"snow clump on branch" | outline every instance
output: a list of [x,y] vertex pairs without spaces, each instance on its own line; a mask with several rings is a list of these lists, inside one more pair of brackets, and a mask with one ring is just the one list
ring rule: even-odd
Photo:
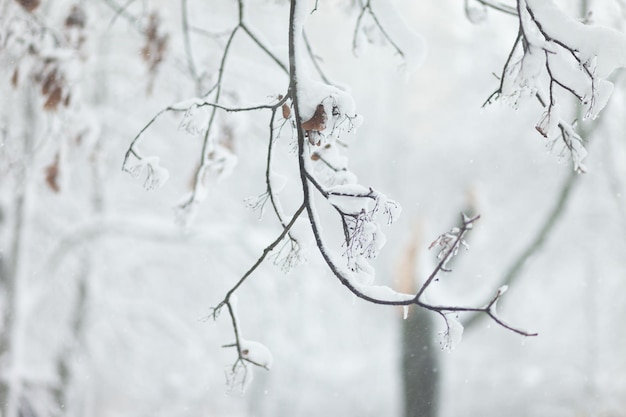
[[535,96],[545,109],[536,126],[536,130],[549,141],[551,148],[557,140],[562,142],[564,153],[570,156],[576,171],[585,173],[586,169],[582,162],[586,155],[583,139],[574,130],[575,123],[568,120],[559,103],[564,95],[574,96],[582,106],[582,119],[595,119],[607,104],[614,88],[613,83],[606,79],[617,69],[626,67],[626,35],[610,28],[596,26],[578,21],[566,15],[550,0],[518,0],[517,7],[519,31],[502,71],[499,89],[487,99],[487,104],[496,99],[501,99],[517,107],[520,99],[526,96]]
[[145,171],[146,173],[146,177],[144,183],[144,188],[147,190],[154,190],[160,188],[169,178],[169,172],[160,165],[160,158],[155,156],[136,158],[134,163],[128,162],[124,165],[123,169],[136,179]]
[[323,145],[338,139],[345,133],[353,133],[362,124],[363,118],[355,112],[355,104],[353,98],[346,92],[336,87],[311,80],[307,82],[299,84],[298,95],[301,105],[302,127],[305,131],[311,145]]

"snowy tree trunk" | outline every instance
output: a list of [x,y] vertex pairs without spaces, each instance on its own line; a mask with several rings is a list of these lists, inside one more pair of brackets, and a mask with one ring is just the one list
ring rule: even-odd
[[[405,417],[430,417],[437,415],[438,376],[436,349],[434,344],[435,336],[433,328],[433,321],[428,310],[411,306],[404,313],[401,329],[401,368],[403,388]],[[400,259],[396,273],[401,291],[414,294],[417,290],[418,276],[419,251],[422,244],[422,228],[418,221],[413,229],[410,239]]]
[[412,313],[403,321],[402,332],[402,375],[404,387],[404,397],[405,417],[434,417],[437,413],[437,400],[439,381],[438,367],[435,347],[433,342],[435,338],[433,327],[433,322],[428,311],[423,309],[413,309]]
[[[95,270],[94,264],[97,251],[94,247],[95,243],[91,242],[83,242],[78,248],[74,248],[61,254],[58,259],[54,259],[54,264],[59,265],[71,253],[79,252],[80,260],[79,271],[75,282],[76,290],[72,311],[69,321],[71,338],[65,344],[56,360],[56,369],[58,376],[58,384],[52,391],[57,407],[69,413],[68,408],[70,391],[74,376],[73,361],[85,353],[85,324],[89,311],[89,304],[91,299],[90,284],[91,277]],[[90,171],[91,186],[87,192],[91,210],[86,214],[85,218],[102,218],[105,209],[103,180],[98,153],[102,144],[95,145],[92,157],[92,161],[89,165]],[[89,102],[90,106],[97,107],[104,104],[109,99],[107,87],[111,83],[107,71],[96,72],[97,81],[94,86],[93,102]],[[100,45],[103,49],[95,56],[102,57],[107,56],[109,44]],[[105,62],[99,63],[105,67]],[[48,273],[55,274],[55,270]]]
[[4,295],[2,317],[2,330],[0,334],[0,358],[4,365],[0,382],[0,404],[3,417],[14,417],[18,415],[20,396],[20,384],[17,364],[19,352],[18,340],[19,332],[19,317],[20,281],[24,274],[24,251],[26,235],[30,181],[30,169],[33,156],[35,125],[34,100],[32,91],[28,91],[24,100],[24,105],[23,156],[23,162],[15,167],[15,192],[12,212],[9,216],[9,248],[6,265],[3,266],[1,283]]
[[74,358],[80,356],[80,350],[84,348],[85,321],[89,297],[89,291],[88,280],[92,269],[91,264],[90,253],[88,252],[82,262],[81,269],[76,284],[77,287],[71,320],[71,333],[72,337],[66,344],[56,361],[56,368],[58,375],[58,385],[53,390],[53,394],[57,406],[59,410],[66,408],[68,403],[68,395],[73,376],[72,362]]

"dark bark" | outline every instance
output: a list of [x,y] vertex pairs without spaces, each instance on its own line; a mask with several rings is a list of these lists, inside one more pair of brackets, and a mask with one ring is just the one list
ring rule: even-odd
[[434,333],[432,316],[427,310],[419,308],[412,308],[411,314],[402,322],[402,351],[401,366],[403,382],[405,417],[433,417],[437,415],[438,407],[439,374],[437,352],[433,341],[435,337]]

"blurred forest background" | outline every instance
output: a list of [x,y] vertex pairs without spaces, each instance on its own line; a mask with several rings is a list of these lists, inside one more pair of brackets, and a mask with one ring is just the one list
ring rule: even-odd
[[[486,20],[474,25],[467,19],[462,0],[395,1],[399,13],[425,40],[429,50],[421,67],[409,68],[375,29],[361,42],[357,58],[351,49],[359,6],[348,0],[320,0],[307,22],[307,34],[328,78],[348,85],[364,121],[348,151],[350,166],[361,182],[382,190],[404,207],[400,221],[384,230],[389,241],[376,261],[377,282],[397,288],[419,285],[434,267],[437,255],[426,249],[437,236],[458,223],[460,211],[482,214],[468,240],[472,248],[454,261],[454,271],[437,283],[437,298],[461,305],[480,305],[490,298],[521,258],[523,262],[499,308],[506,320],[540,334],[528,339],[481,319],[467,326],[462,341],[454,350],[442,352],[436,338],[444,323],[412,310],[405,322],[402,310],[368,304],[348,293],[329,272],[312,244],[307,249],[307,262],[285,274],[270,258],[238,292],[239,315],[246,334],[269,347],[275,357],[271,371],[258,369],[244,394],[224,381],[235,352],[220,347],[233,339],[229,319],[205,319],[280,230],[275,220],[247,207],[246,200],[263,192],[268,117],[262,113],[222,114],[223,137],[237,163],[230,175],[216,175],[195,219],[186,228],[178,225],[174,208],[191,188],[201,139],[181,128],[182,114],[165,114],[146,131],[143,148],[169,170],[169,180],[150,192],[120,168],[130,142],[159,110],[197,95],[200,84],[214,81],[229,32],[238,20],[235,0],[83,0],[0,0],[0,305],[3,315],[0,343],[2,412],[4,416],[403,416],[405,405],[403,382],[412,362],[426,362],[421,383],[433,388],[431,416],[626,417],[626,197],[625,84],[619,77],[610,103],[597,120],[581,125],[589,140],[588,174],[574,174],[570,161],[549,150],[534,126],[542,110],[532,100],[515,110],[501,103],[480,107],[493,90],[517,30],[515,18],[490,9]],[[244,35],[236,37],[225,69],[224,96],[241,105],[266,101],[285,90],[285,73]],[[287,0],[247,0],[247,22],[280,59],[287,61]],[[565,0],[557,2],[570,16],[583,17],[591,9],[594,22],[623,30],[626,17],[622,1]],[[287,173],[294,163],[293,139],[286,123],[277,152],[278,169]],[[187,6],[191,50],[197,77],[190,76],[181,12]],[[283,196],[286,209],[295,210],[298,190],[288,184]],[[35,54],[19,50],[33,43],[42,46]],[[50,71],[57,71],[54,83],[46,85]],[[531,247],[532,256],[520,258]]]

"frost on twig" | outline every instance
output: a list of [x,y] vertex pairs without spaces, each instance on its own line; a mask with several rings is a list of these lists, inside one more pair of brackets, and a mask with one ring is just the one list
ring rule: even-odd
[[465,14],[467,18],[471,23],[476,24],[481,23],[487,19],[487,5],[484,4],[476,0],[465,0],[464,7]]
[[[429,249],[439,246],[440,248],[437,258],[441,265],[441,271],[448,272],[452,271],[447,266],[448,262],[455,256],[457,255],[460,247],[463,246],[467,250],[469,250],[469,246],[463,237],[461,228],[455,227],[448,232],[443,233],[434,241],[430,244]],[[466,230],[470,230],[473,226],[473,222],[477,219],[471,219],[463,213],[463,221],[466,226]]]
[[207,108],[203,108],[199,103],[193,102],[184,112],[183,116],[179,124],[178,128],[183,131],[193,136],[199,136],[205,133],[210,114]]
[[236,352],[236,358],[232,365],[226,368],[226,378],[227,384],[231,390],[239,388],[243,393],[252,380],[253,370],[249,365],[262,368],[266,370],[270,370],[273,360],[273,356],[268,348],[260,342],[248,340],[243,337],[241,328],[238,317],[237,308],[238,301],[234,293],[235,288],[228,292],[226,298],[216,307],[212,309],[211,318],[217,320],[223,308],[227,309],[229,314],[234,332],[235,340],[231,343],[221,346],[224,348],[234,348]]
[[388,44],[402,60],[402,66],[410,72],[422,63],[426,54],[426,41],[409,27],[391,2],[383,0],[360,0],[356,3],[358,7],[358,14],[355,26],[352,45],[353,52],[356,56],[368,44]]
[[414,300],[417,305],[439,314],[444,320],[446,328],[440,335],[442,339],[442,346],[449,349],[454,347],[460,339],[462,332],[462,324],[456,322],[459,313],[469,312],[485,314],[501,326],[509,330],[524,336],[536,336],[537,333],[530,332],[508,324],[497,315],[496,308],[497,302],[506,291],[508,287],[504,286],[498,289],[494,297],[483,307],[470,307],[435,305],[425,301],[423,295],[433,282],[437,280],[440,272],[452,272],[446,266],[450,259],[458,254],[459,248],[463,245],[466,249],[470,246],[463,242],[465,234],[473,228],[474,224],[481,216],[472,217],[462,214],[462,223],[460,227],[455,227],[449,232],[443,234],[431,244],[431,248],[437,246],[441,247],[438,257],[438,264],[419,290]]
[[[381,223],[391,224],[397,220],[401,211],[400,204],[386,197],[383,193],[356,183],[356,176],[350,172],[344,164],[345,160],[340,159],[337,154],[331,156],[326,152],[319,152],[313,147],[310,159],[305,160],[301,168],[304,173],[304,179],[312,184],[339,216],[343,231],[343,255],[350,271],[368,276],[367,280],[373,279],[374,270],[366,260],[376,258],[386,242],[386,238],[381,228]],[[325,149],[337,149],[336,145]],[[320,179],[313,174],[317,173]],[[307,147],[312,145],[307,142]],[[311,210],[314,209],[311,202]]]
[[446,328],[437,334],[440,338],[439,343],[443,350],[454,350],[461,342],[464,329],[463,325],[460,322],[458,312],[451,312],[442,314]]
[[608,28],[596,26],[572,19],[557,8],[552,0],[517,0],[518,33],[501,73],[499,88],[487,99],[486,104],[498,99],[511,103],[515,108],[519,105],[520,99],[526,96],[535,96],[545,109],[536,126],[536,130],[550,141],[551,147],[556,139],[563,143],[564,153],[571,157],[576,172],[585,172],[586,168],[582,162],[586,155],[583,139],[573,129],[574,124],[567,121],[563,114],[561,103],[564,96],[574,97],[582,106],[583,119],[595,119],[606,105],[613,91],[613,84],[606,79],[615,69],[626,67],[626,35]]
[[508,287],[504,286],[498,289],[494,297],[483,307],[472,307],[450,306],[432,304],[424,300],[424,293],[438,278],[439,272],[451,272],[446,266],[450,259],[456,255],[461,246],[468,247],[464,240],[465,234],[473,229],[474,224],[481,216],[472,217],[462,214],[462,223],[460,227],[455,227],[449,232],[442,234],[430,247],[439,246],[442,248],[438,254],[438,264],[419,290],[414,299],[415,304],[437,313],[443,318],[446,328],[440,333],[442,348],[452,349],[460,341],[463,329],[462,325],[458,321],[459,313],[480,313],[488,316],[502,327],[524,336],[536,336],[537,333],[529,332],[504,322],[497,314],[496,309],[497,302],[506,291]]
[[392,224],[399,216],[401,210],[399,204],[389,199],[383,194],[370,188],[368,189],[362,186],[354,184],[345,184],[332,187],[326,191],[328,201],[340,215],[344,231],[344,244],[345,250],[344,255],[348,260],[349,265],[353,265],[355,260],[361,256],[368,259],[373,259],[377,257],[386,240],[379,223],[380,217],[386,224]]
[[155,156],[145,157],[139,158],[133,155],[131,158],[127,159],[123,167],[123,169],[136,179],[145,173],[144,188],[147,190],[154,190],[159,188],[166,182],[169,177],[168,171],[160,165],[160,158]]
[[577,172],[583,173],[587,172],[587,168],[582,162],[587,155],[587,151],[584,145],[583,139],[580,136],[575,130],[573,126],[567,123],[561,122],[558,127],[560,133],[556,138],[552,140],[552,146],[554,146],[560,139],[562,143],[562,150],[559,155],[561,157],[570,156],[574,166],[574,170]]
[[292,271],[296,267],[302,264],[306,263],[307,259],[306,255],[299,242],[299,241],[293,238],[288,237],[283,240],[282,244],[271,257],[273,264],[280,267],[281,271],[286,274]]
[[254,371],[250,364],[270,371],[273,360],[273,356],[268,348],[259,342],[240,339],[239,343],[233,343],[222,346],[226,348],[237,348],[239,351],[239,356],[232,365],[227,367],[225,371],[227,385],[231,391],[238,389],[243,393],[253,380]]

